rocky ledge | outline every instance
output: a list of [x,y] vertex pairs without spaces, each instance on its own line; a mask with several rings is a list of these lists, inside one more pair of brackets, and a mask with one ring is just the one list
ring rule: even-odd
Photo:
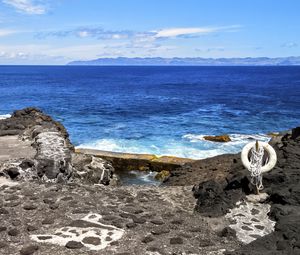
[[[278,160],[276,167],[271,171],[263,175],[264,195],[263,203],[255,203],[253,208],[253,203],[248,203],[255,192],[250,182],[249,173],[243,167],[240,158],[240,154],[234,155],[223,155],[186,164],[172,172],[171,176],[165,185],[194,185],[193,190],[197,203],[195,209],[202,215],[209,217],[214,217],[229,216],[233,222],[229,225],[240,234],[240,239],[245,241],[250,240],[250,243],[242,247],[229,254],[300,254],[300,166],[300,126],[290,131],[278,134],[271,139],[270,143],[274,148],[277,154]],[[257,223],[257,215],[266,209],[265,216],[269,217],[271,221],[265,222],[264,227]],[[258,230],[273,226],[274,224],[274,229],[262,237]],[[238,228],[234,225],[238,223]],[[255,230],[255,235],[251,232]]]
[[[71,255],[78,254],[151,254],[299,254],[299,210],[300,128],[275,136],[271,141],[278,155],[278,165],[269,173],[264,175],[265,192],[259,196],[254,196],[248,177],[248,173],[243,168],[238,155],[224,155],[204,160],[183,162],[176,159],[167,173],[164,167],[171,163],[169,158],[157,163],[155,157],[147,160],[135,157],[134,161],[126,161],[127,154],[119,158],[114,154],[110,154],[105,157],[95,153],[76,153],[68,137],[68,133],[62,125],[35,108],[26,108],[13,114],[11,118],[0,121],[0,254],[42,255],[57,254]],[[158,169],[163,176],[168,175],[165,183],[161,186],[119,186],[114,169],[122,170],[122,163],[126,170],[140,166],[151,166],[152,161],[159,165]]]
[[[28,108],[21,110],[15,111],[9,119],[0,120],[0,134],[2,146],[2,153],[4,155],[6,146],[6,160],[0,167],[0,175],[4,176],[13,180],[36,180],[44,182],[60,183],[77,182],[99,183],[108,184],[115,179],[113,175],[114,169],[110,163],[100,158],[96,158],[90,155],[78,155],[74,152],[74,148],[69,139],[69,135],[63,125],[36,108]],[[12,151],[8,149],[12,146],[16,148]],[[8,144],[14,139],[15,144]],[[13,153],[16,149],[17,153]]]

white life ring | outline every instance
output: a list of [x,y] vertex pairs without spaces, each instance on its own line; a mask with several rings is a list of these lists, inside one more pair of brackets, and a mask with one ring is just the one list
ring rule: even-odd
[[[263,165],[261,168],[261,172],[264,173],[270,171],[276,164],[277,160],[277,156],[275,151],[272,146],[265,142],[259,142],[259,145],[263,146],[264,150],[267,151],[269,160],[268,160],[267,164]],[[244,146],[241,153],[241,159],[244,166],[248,171],[250,168],[250,162],[248,157],[249,153],[252,148],[255,148],[256,142],[252,142]]]

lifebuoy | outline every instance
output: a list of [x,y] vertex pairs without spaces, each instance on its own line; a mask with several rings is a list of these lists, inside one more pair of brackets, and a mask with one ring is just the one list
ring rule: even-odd
[[[276,164],[277,160],[277,156],[275,151],[272,146],[267,143],[263,142],[259,142],[259,146],[263,146],[264,150],[267,151],[269,160],[268,160],[267,164],[263,165],[261,168],[261,172],[264,173],[270,171]],[[250,162],[248,157],[249,153],[252,148],[255,148],[256,142],[252,142],[244,146],[241,153],[241,159],[244,166],[247,170],[250,170]]]

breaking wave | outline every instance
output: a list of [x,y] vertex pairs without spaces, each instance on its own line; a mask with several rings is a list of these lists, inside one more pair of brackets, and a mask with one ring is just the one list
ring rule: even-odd
[[252,135],[238,134],[231,134],[230,137],[233,141],[225,143],[218,143],[204,140],[204,135],[186,134],[180,139],[176,140],[164,139],[162,138],[152,141],[145,139],[101,139],[79,145],[78,148],[84,148],[127,153],[138,153],[153,154],[159,156],[165,155],[172,156],[195,159],[203,159],[223,154],[240,152],[244,145],[254,140],[268,142],[270,138],[268,136],[261,134]]
[[[253,134],[249,135],[245,134],[229,134],[230,139],[231,137],[231,142],[225,143],[223,143],[223,145],[227,145],[235,143],[236,144],[244,144],[254,140],[260,140],[258,141],[268,142],[270,139],[270,137],[264,134]],[[205,140],[204,137],[205,135],[187,134],[182,137],[182,138],[187,139],[191,142],[196,143],[200,141],[203,141],[211,143],[216,143],[214,142]]]
[[0,113],[0,121],[2,119],[6,119],[11,117],[11,115],[9,114],[5,114],[1,115]]

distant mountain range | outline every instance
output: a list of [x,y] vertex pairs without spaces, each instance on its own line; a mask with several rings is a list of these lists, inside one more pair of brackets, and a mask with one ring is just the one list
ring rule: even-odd
[[286,57],[270,58],[266,57],[250,58],[251,57],[243,58],[199,58],[201,57],[193,58],[162,58],[158,57],[148,58],[133,58],[120,57],[116,58],[100,58],[92,60],[84,61],[74,61],[67,64],[68,65],[82,65],[105,66],[169,66],[267,66],[300,65],[300,57]]

